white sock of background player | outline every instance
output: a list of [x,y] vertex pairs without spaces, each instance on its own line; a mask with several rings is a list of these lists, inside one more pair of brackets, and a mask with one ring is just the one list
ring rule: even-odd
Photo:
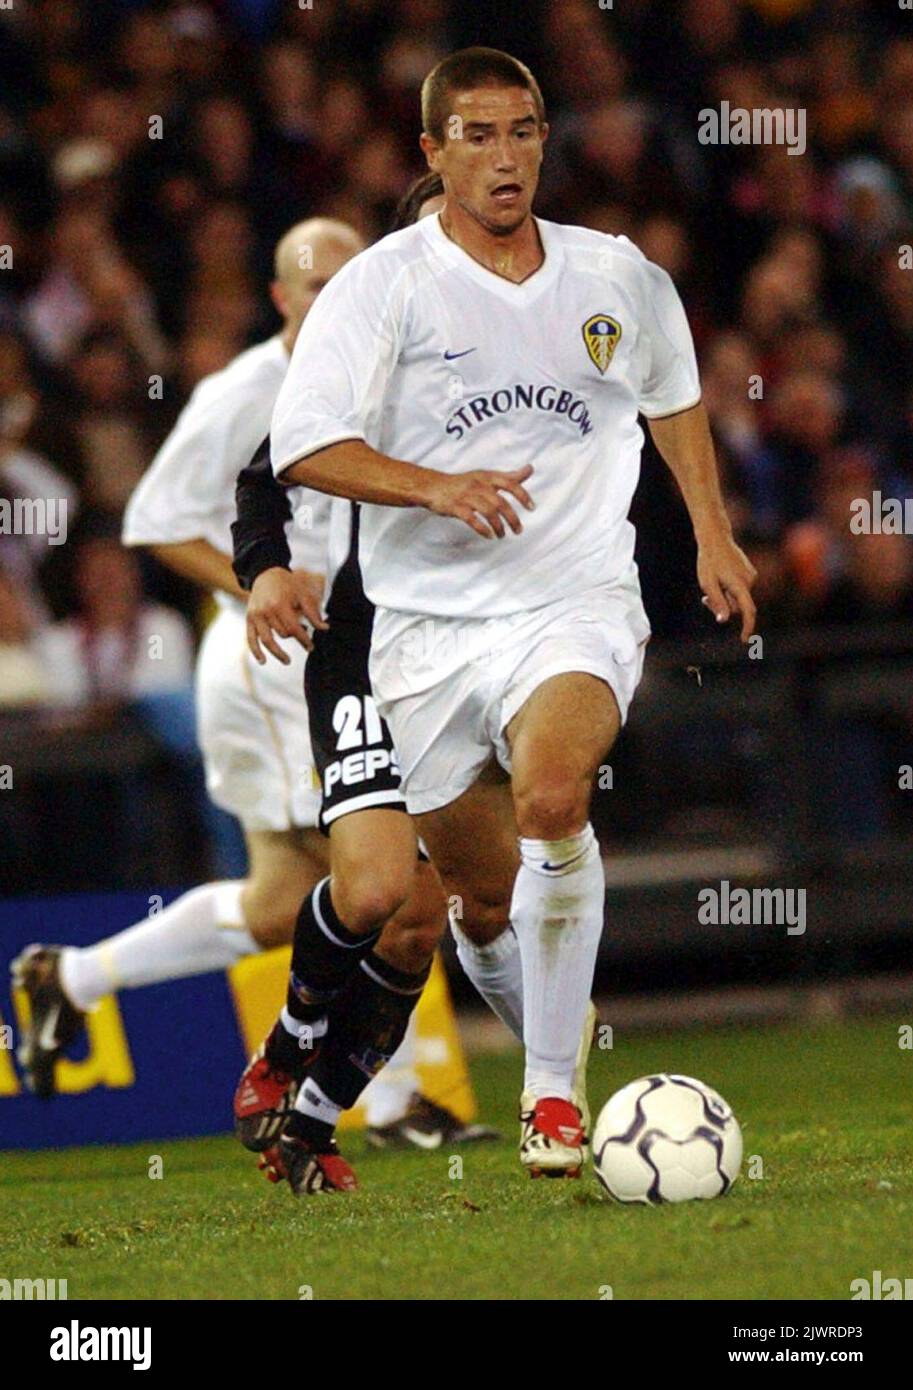
[[421,1088],[416,1069],[417,1035],[416,1016],[414,1012],[409,1021],[405,1037],[394,1055],[384,1068],[370,1083],[362,1097],[368,1126],[379,1128],[394,1123],[406,1114],[413,1095],[420,1092]]
[[592,987],[596,958],[603,926],[605,884],[601,853],[591,824],[576,835],[555,842],[519,838],[521,863],[514,886],[510,914],[522,959],[526,1061],[524,1090],[536,1098],[553,1097],[571,1099],[576,1057]]
[[473,943],[459,925],[452,905],[449,911],[450,927],[454,938],[458,958],[466,974],[493,1011],[521,1042],[523,1037],[524,995],[522,964],[518,939],[509,925],[498,938],[484,947]]
[[67,996],[78,1009],[89,1009],[111,992],[228,968],[238,960],[261,949],[245,926],[240,902],[244,884],[241,880],[211,883],[189,891],[157,913],[88,948],[65,947],[61,954],[60,981]]

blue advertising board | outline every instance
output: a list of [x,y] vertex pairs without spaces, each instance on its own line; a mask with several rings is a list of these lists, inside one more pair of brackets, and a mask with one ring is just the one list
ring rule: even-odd
[[[97,1014],[90,1015],[90,1037],[59,1075],[60,1094],[41,1102],[24,1089],[10,1046],[0,1047],[0,1149],[22,1149],[196,1135],[231,1131],[231,1099],[246,1056],[229,978],[223,971],[125,992],[104,1001]],[[24,1002],[12,998],[8,966],[21,949],[34,941],[84,946],[149,916],[150,896],[142,892],[15,900],[0,903],[0,1023],[6,1043],[18,1036]],[[165,904],[177,893],[161,892]]]
[[[174,890],[151,894],[125,893],[25,899],[0,903],[0,1150],[74,1146],[83,1144],[168,1139],[227,1132],[232,1128],[231,1101],[246,1059],[260,1043],[275,1018],[286,991],[290,950],[282,948],[253,955],[222,971],[121,992],[106,998],[87,1017],[87,1038],[56,1066],[57,1095],[41,1102],[25,1089],[15,1061],[15,1041],[28,1020],[28,1004],[23,991],[10,988],[9,963],[31,942],[86,947],[148,917],[179,894]],[[416,1066],[423,1093],[433,1099],[446,1098],[447,1106],[466,1123],[475,1117],[475,1101],[450,1000],[444,967],[438,958],[416,1011]],[[344,1128],[364,1124],[364,1109],[360,1106],[341,1117]]]

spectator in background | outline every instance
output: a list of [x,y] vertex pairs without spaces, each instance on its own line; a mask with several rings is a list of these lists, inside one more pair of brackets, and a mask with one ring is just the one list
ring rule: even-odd
[[755,263],[746,279],[741,305],[741,326],[761,356],[757,367],[768,382],[776,368],[776,355],[784,333],[789,327],[814,316],[816,307],[813,286],[804,275],[797,274],[797,267],[783,259],[770,256]]
[[197,823],[205,825],[218,859],[227,864],[237,862],[237,826],[209,802],[196,735],[193,681],[194,645],[192,632],[184,617],[169,607],[144,601],[136,557],[100,526],[77,543],[74,580],[77,611],[74,617],[41,629],[32,639],[31,650],[44,673],[47,707],[88,732],[103,732],[113,721],[129,711],[174,761],[186,785],[187,797]]
[[255,239],[248,210],[242,203],[222,200],[204,204],[191,225],[187,241],[187,277],[183,319],[184,325],[204,325],[210,332],[241,344],[257,326],[259,310],[253,267],[255,255]]
[[277,207],[271,218],[287,221],[305,201],[315,204],[328,192],[336,177],[332,159],[323,142],[324,125],[320,109],[320,90],[312,57],[302,43],[283,41],[268,45],[259,60],[258,93],[262,107],[260,147]]
[[18,589],[29,625],[42,625],[49,617],[40,574],[52,550],[65,544],[79,507],[76,488],[50,461],[25,444],[39,404],[29,376],[19,342],[13,336],[0,336],[0,564]]
[[837,233],[844,245],[845,261],[858,273],[864,273],[872,268],[872,256],[883,248],[902,226],[903,212],[897,180],[886,165],[873,157],[857,157],[848,160],[837,169],[837,189],[839,202]]
[[844,404],[838,384],[822,372],[804,370],[782,378],[772,392],[769,407],[769,426],[760,448],[746,451],[741,460],[745,487],[755,524],[763,531],[774,531],[790,523],[804,519],[812,513],[815,481],[838,441],[843,420]]
[[833,159],[868,140],[874,126],[875,112],[875,94],[862,78],[868,58],[862,33],[843,29],[826,31],[815,40],[810,57],[813,79],[814,96],[808,118],[814,125],[816,141],[828,157]]
[[10,576],[0,569],[0,711],[34,708],[49,703],[50,687],[44,666],[33,645],[33,626],[26,599]]
[[253,165],[254,143],[251,120],[242,103],[236,99],[224,96],[214,96],[203,99],[196,108],[192,127],[193,137],[192,163],[199,169],[206,192],[213,198],[224,201],[243,201],[250,198],[254,188],[254,170]]
[[147,604],[143,599],[135,558],[115,539],[96,535],[78,543],[74,566],[75,616],[50,626],[38,636],[38,650],[49,674],[53,703],[83,712],[94,722],[107,720],[122,705],[146,698],[192,691],[193,635],[180,615],[163,606]]
[[179,71],[178,46],[173,28],[165,14],[144,8],[135,11],[127,17],[114,53],[115,69],[119,76],[135,92],[138,103],[145,112],[160,115],[164,118],[175,110],[183,94],[178,81]]
[[64,364],[71,408],[70,426],[81,457],[81,481],[85,503],[119,518],[131,491],[145,468],[151,442],[148,431],[148,397],[141,391],[142,367],[128,343],[112,328],[98,328],[86,335],[74,348]]
[[[40,241],[29,236],[29,229],[9,193],[16,173],[27,177],[29,171],[16,160],[5,160],[3,146],[8,144],[8,128],[0,111],[0,248],[11,248],[3,253],[5,268],[0,275],[0,324],[11,325],[17,316],[19,305],[41,272]],[[9,178],[11,164],[14,172]]]
[[[375,237],[389,223],[402,190],[409,178],[409,167],[394,136],[385,129],[378,128],[364,133],[349,162],[347,183],[335,202],[344,201],[347,206],[364,209],[369,219],[369,228]],[[364,221],[364,213],[359,220]]]
[[175,58],[181,90],[191,92],[204,91],[217,84],[228,55],[228,26],[219,22],[206,4],[190,1],[173,5],[167,17],[167,24],[175,46]]
[[83,334],[96,327],[111,327],[125,333],[149,372],[164,370],[168,350],[156,323],[151,296],[121,251],[105,215],[98,209],[72,204],[63,210],[52,230],[50,262],[38,288],[27,298],[23,308],[23,324],[38,353],[51,362],[60,362]]
[[833,584],[814,616],[818,622],[867,623],[913,617],[913,538],[904,534],[849,535],[845,545],[844,568]]
[[74,210],[67,215],[61,215],[51,233],[48,262],[39,286],[25,301],[22,311],[23,324],[34,347],[45,358],[55,360],[62,356],[79,335],[87,331],[92,321],[92,306],[85,280],[89,266],[103,240],[110,240],[103,213]]
[[756,500],[748,495],[751,467],[762,446],[757,390],[763,388],[751,342],[745,335],[730,332],[718,334],[707,351],[702,377],[703,396],[719,451],[724,488],[737,532],[749,526],[759,535],[770,535],[774,522],[773,516],[758,516]]
[[[448,38],[449,12],[452,7],[444,0],[399,0],[396,17],[396,31],[382,47],[378,69],[378,88],[384,112],[384,125],[393,132],[401,148],[406,148],[414,134],[415,113],[421,86],[425,76],[446,54],[452,46]],[[422,172],[423,167],[413,154],[415,172]]]

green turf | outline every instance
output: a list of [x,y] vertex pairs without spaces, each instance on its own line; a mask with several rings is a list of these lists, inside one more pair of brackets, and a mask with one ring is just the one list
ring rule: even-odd
[[[482,1112],[510,1136],[501,1144],[463,1150],[463,1179],[452,1178],[449,1153],[374,1154],[354,1135],[345,1145],[363,1184],[359,1194],[294,1200],[287,1188],[265,1184],[249,1157],[229,1138],[0,1156],[0,1275],[68,1278],[70,1298],[298,1298],[303,1285],[317,1298],[598,1299],[609,1285],[617,1299],[848,1298],[853,1278],[913,1276],[913,1167],[910,1118],[913,1053],[898,1048],[899,1019],[883,1018],[839,1026],[631,1036],[591,1060],[590,1094],[596,1109],[618,1085],[650,1070],[676,1070],[701,1077],[725,1094],[742,1121],[746,1154],[763,1157],[763,1180],[741,1178],[727,1199],[662,1208],[621,1208],[603,1197],[590,1171],[582,1182],[529,1182],[517,1164],[513,1112],[519,1074],[519,1055],[479,1059],[473,1069]],[[147,1177],[151,1153],[164,1159],[163,1180]]]

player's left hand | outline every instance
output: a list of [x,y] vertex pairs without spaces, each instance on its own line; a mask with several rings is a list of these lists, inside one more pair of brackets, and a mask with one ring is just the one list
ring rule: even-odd
[[290,665],[290,658],[276,640],[276,635],[295,639],[308,651],[312,650],[313,642],[305,622],[315,629],[326,629],[328,625],[321,613],[323,576],[304,571],[292,571],[278,566],[262,571],[252,586],[247,609],[247,629],[248,645],[258,664],[265,664],[264,646],[281,664]]
[[741,641],[747,643],[755,632],[756,608],[751,596],[751,590],[757,578],[757,572],[728,530],[719,529],[698,538],[697,577],[704,596],[703,601],[721,624],[737,613],[741,615]]

